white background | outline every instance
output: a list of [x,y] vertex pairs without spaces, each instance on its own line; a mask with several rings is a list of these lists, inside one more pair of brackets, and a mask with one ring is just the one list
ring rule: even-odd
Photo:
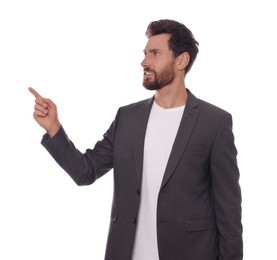
[[51,0],[45,1],[33,0],[0,0],[0,139],[0,259],[7,260],[27,259],[32,260],[88,259],[103,260],[108,229],[113,185],[111,172],[91,186],[79,188],[54,161],[39,143],[44,132],[32,118],[34,99],[27,89],[30,85],[44,96],[52,99],[58,106],[60,119],[69,136],[81,151],[94,146],[112,122],[118,107],[154,95],[142,87],[142,69],[140,65],[146,40],[144,33],[150,21],[165,18],[175,19],[187,25],[200,43],[199,55],[186,81],[187,86],[196,96],[228,110],[233,116],[243,197],[243,215],[245,260],[277,260],[276,242],[277,224],[276,200],[277,196],[276,179],[276,111],[275,100],[277,47],[276,27],[277,21],[274,0],[246,1],[242,0],[180,1],[175,0],[165,1],[120,1]]

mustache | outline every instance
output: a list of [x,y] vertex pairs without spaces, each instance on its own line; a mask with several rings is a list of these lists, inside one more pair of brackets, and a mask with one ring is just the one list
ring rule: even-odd
[[144,69],[144,73],[148,72],[152,73],[156,73],[156,71],[152,69]]

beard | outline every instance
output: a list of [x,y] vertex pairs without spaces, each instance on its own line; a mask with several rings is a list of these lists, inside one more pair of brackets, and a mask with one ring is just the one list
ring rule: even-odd
[[171,63],[165,67],[164,67],[160,73],[158,73],[154,70],[149,69],[145,69],[145,71],[152,72],[154,75],[154,80],[147,79],[144,78],[143,82],[143,86],[148,90],[159,90],[172,83],[175,78],[174,67],[174,62]]

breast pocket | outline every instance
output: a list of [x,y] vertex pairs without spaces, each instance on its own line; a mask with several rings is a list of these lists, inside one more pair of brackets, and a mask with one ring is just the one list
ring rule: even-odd
[[215,218],[204,218],[206,219],[187,220],[185,223],[186,231],[189,232],[194,232],[207,230],[211,229],[215,229],[216,227],[216,223]]
[[182,167],[185,167],[182,169],[186,169],[190,171],[188,172],[194,173],[199,172],[203,173],[207,173],[209,165],[210,155],[209,150],[209,146],[203,145],[188,145],[185,150],[181,162]]
[[185,152],[190,153],[204,153],[208,151],[208,146],[206,145],[188,145],[185,150]]

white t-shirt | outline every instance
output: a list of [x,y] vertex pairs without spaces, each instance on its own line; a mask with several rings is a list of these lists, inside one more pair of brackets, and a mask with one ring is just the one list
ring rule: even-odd
[[165,109],[159,106],[154,101],[150,114],[147,127],[144,146],[143,171],[141,193],[141,199],[139,212],[137,226],[133,255],[133,260],[159,260],[158,252],[156,220],[157,200],[162,180],[164,173],[172,147],[174,141],[177,133],[185,106],[178,107],[169,109]]

